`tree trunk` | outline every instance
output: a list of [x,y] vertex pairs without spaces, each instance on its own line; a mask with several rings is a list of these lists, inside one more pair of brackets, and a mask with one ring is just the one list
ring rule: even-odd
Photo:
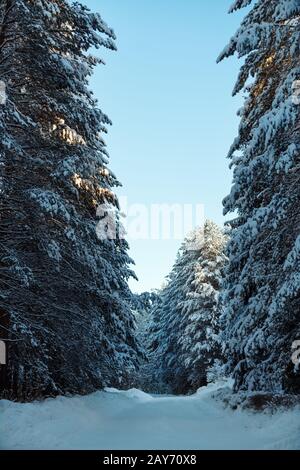
[[[0,363],[0,397],[4,395],[4,391],[8,389],[7,370],[8,354],[7,345],[6,344],[5,364]],[[9,323],[9,320],[7,314],[2,310],[0,310],[0,340],[4,342],[4,344],[7,337]],[[2,360],[2,355],[1,358]]]

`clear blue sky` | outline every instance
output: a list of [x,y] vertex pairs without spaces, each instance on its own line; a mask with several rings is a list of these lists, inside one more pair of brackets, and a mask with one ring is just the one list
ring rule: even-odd
[[[227,152],[237,132],[238,120],[236,113],[242,102],[242,97],[232,98],[231,94],[239,67],[238,59],[230,59],[216,66],[216,58],[237,28],[244,12],[231,15],[226,14],[232,0],[84,0],[93,11],[98,11],[106,22],[114,29],[117,36],[118,53],[100,51],[106,62],[106,66],[98,67],[91,84],[102,110],[109,115],[113,123],[106,140],[111,159],[110,166],[124,186],[117,194],[127,196],[129,204],[177,203],[204,204],[206,217],[223,225],[222,200],[230,190],[232,176],[228,168]],[[136,272],[140,281],[130,283],[134,292],[159,287],[170,270],[180,243],[178,240],[129,240],[131,248],[130,254],[136,262]]]

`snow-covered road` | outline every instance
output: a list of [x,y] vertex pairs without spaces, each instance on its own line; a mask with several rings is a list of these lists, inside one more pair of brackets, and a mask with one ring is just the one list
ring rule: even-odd
[[61,397],[31,404],[17,404],[6,401],[0,401],[0,449],[147,449],[182,449],[186,450],[197,449],[300,449],[300,411],[290,411],[274,415],[254,414],[243,411],[231,411],[212,399],[210,394],[217,386],[213,386],[202,390],[190,397],[152,396],[137,390],[122,392],[113,389],[109,389],[84,397],[65,398]]

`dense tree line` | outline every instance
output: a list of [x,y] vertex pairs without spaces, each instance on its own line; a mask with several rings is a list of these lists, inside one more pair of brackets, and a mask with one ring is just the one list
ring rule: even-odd
[[116,49],[114,33],[99,16],[80,4],[61,0],[0,0],[0,136],[0,338],[6,341],[8,362],[4,374],[1,368],[1,396],[22,400],[65,393],[85,393],[109,385],[121,388],[135,385],[154,392],[192,393],[223,372],[234,377],[235,391],[300,392],[300,368],[292,362],[292,343],[300,338],[300,105],[299,92],[300,0],[235,0],[230,12],[246,7],[248,11],[240,27],[220,56],[219,61],[235,54],[244,60],[233,94],[244,92],[246,96],[238,135],[229,152],[233,174],[232,192],[224,200],[224,214],[234,214],[226,233],[209,220],[184,240],[165,286],[158,291],[133,296],[128,286],[128,279],[134,275],[119,219],[119,210],[114,188],[120,184],[108,166],[108,155],[103,137],[111,120],[100,110],[89,88],[89,79],[95,66],[102,61],[89,53],[90,48]]

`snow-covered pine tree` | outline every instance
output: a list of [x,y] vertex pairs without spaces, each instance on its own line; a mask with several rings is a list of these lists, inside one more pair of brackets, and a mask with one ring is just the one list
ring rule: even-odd
[[180,353],[181,349],[178,343],[178,339],[182,333],[182,327],[181,322],[182,318],[181,311],[178,307],[181,301],[184,290],[189,274],[185,267],[187,264],[191,270],[194,259],[193,252],[185,251],[185,242],[179,251],[174,265],[171,272],[167,278],[167,284],[161,292],[160,300],[154,308],[151,332],[150,360],[153,365],[153,383],[161,392],[174,393],[178,390],[178,381],[181,385],[180,394],[186,383],[186,376],[182,377],[184,370],[179,360]]
[[127,384],[137,361],[133,316],[130,307],[131,294],[126,281],[132,274],[126,243],[117,233],[116,239],[99,240],[96,233],[96,211],[99,204],[111,205],[118,213],[118,203],[112,189],[119,184],[107,166],[108,158],[103,136],[110,121],[97,107],[97,103],[88,87],[88,81],[95,65],[102,61],[88,54],[89,47],[115,49],[114,34],[97,13],[93,14],[84,6],[63,0],[0,0],[0,79],[5,85],[7,97],[6,103],[0,105],[1,163],[0,225],[1,229],[0,312],[1,336],[6,339],[8,347],[8,361],[5,380],[1,387],[1,395],[22,399],[68,392],[84,393],[109,384],[121,387]]
[[160,301],[153,312],[152,345],[152,353],[155,357],[155,370],[153,371],[155,382],[159,384],[162,390],[168,390],[174,393],[189,393],[206,384],[208,370],[218,355],[218,320],[220,312],[218,299],[221,277],[221,269],[224,264],[225,258],[222,252],[224,248],[225,238],[221,231],[214,223],[207,221],[202,229],[196,229],[184,242],[179,252],[166,286],[162,291]]
[[[222,276],[226,258],[224,254],[226,236],[214,222],[207,221],[204,226],[204,240],[199,250],[197,262],[194,269],[190,271],[184,300],[179,304],[183,317],[182,324],[186,326],[178,342],[181,346],[181,354],[179,359],[187,371],[187,379],[189,391],[195,391],[201,386],[207,385],[209,380],[208,373],[216,361],[221,361],[219,334],[221,307],[219,296],[222,283]],[[195,240],[197,247],[199,241]]]
[[300,338],[300,193],[299,188],[300,166],[300,109],[298,96],[293,96],[293,90],[300,77],[299,57],[300,49],[300,0],[236,0],[230,11],[255,3],[243,21],[240,28],[221,55],[220,60],[234,54],[246,58],[233,93],[244,89],[248,97],[241,112],[241,122],[238,136],[229,153],[234,171],[234,180],[231,193],[224,201],[225,213],[238,212],[237,218],[231,222],[232,233],[228,249],[229,263],[226,278],[224,325],[225,329],[224,338],[229,371],[233,372],[236,390],[284,390],[300,392],[300,372],[291,361],[291,349],[293,341]]
[[156,306],[160,300],[159,291],[153,291],[149,292],[144,292],[140,294],[136,294],[133,296],[133,300],[131,304],[136,323],[136,338],[141,351],[140,362],[136,379],[135,386],[145,391],[154,392],[161,391],[153,386],[152,375],[152,371],[155,366],[152,362],[151,347],[151,336],[150,332],[153,324],[153,313],[156,309]]

